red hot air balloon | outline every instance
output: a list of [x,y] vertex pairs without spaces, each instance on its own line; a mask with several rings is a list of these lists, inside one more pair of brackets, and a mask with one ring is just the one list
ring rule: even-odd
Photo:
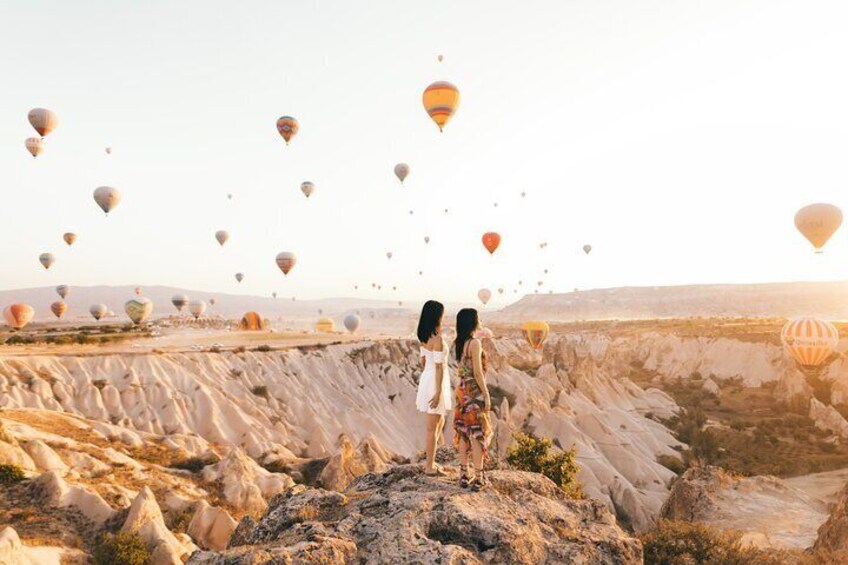
[[482,235],[482,244],[490,254],[494,254],[494,253],[498,248],[501,242],[501,236],[496,232],[488,232]]

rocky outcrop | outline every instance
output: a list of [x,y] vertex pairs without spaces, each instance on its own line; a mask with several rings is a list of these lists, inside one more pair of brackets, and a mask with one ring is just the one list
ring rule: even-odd
[[250,513],[261,513],[267,508],[266,500],[294,485],[294,481],[287,475],[279,473],[272,473],[261,467],[241,450],[233,447],[220,462],[203,468],[202,476],[205,481],[218,485],[222,496],[230,505]]
[[457,487],[455,474],[450,479],[425,477],[418,466],[402,465],[380,474],[368,474],[354,481],[344,494],[299,485],[274,499],[266,515],[253,526],[247,521],[238,541],[241,545],[222,552],[196,552],[188,563],[192,565],[255,565],[277,563],[321,564],[366,563],[476,564],[491,563],[531,564],[552,563],[637,564],[642,562],[641,544],[618,527],[612,514],[598,501],[569,499],[558,487],[541,475],[512,471],[491,472],[492,488],[477,494]]
[[369,436],[362,440],[356,447],[346,434],[339,438],[339,447],[337,453],[330,458],[318,478],[318,486],[329,490],[342,491],[356,478],[368,473],[375,472],[379,473],[386,471],[392,462],[396,462],[399,458],[385,449],[374,436]]
[[762,476],[744,478],[735,477],[716,467],[690,468],[674,483],[669,497],[663,506],[661,514],[663,518],[708,524],[719,529],[739,531],[743,533],[743,541],[760,547],[771,548],[803,549],[809,547],[815,539],[817,529],[827,517],[827,507],[824,503],[774,477]]
[[835,556],[840,556],[842,560],[832,562],[848,562],[848,485],[846,485],[840,493],[838,501],[827,520],[819,529],[817,538],[813,550],[820,555]]
[[121,527],[121,531],[137,534],[152,553],[150,565],[182,565],[184,556],[190,555],[197,548],[186,535],[178,536],[169,531],[165,524],[163,515],[152,491],[149,487],[144,487],[130,506],[126,519]]
[[46,507],[53,507],[60,508],[73,507],[92,522],[96,524],[102,524],[114,515],[115,511],[111,507],[100,495],[81,486],[69,486],[57,472],[52,471],[43,474],[33,481],[31,488],[34,497],[38,497]]
[[813,389],[806,380],[805,376],[799,371],[792,369],[782,373],[773,392],[774,398],[780,403],[791,410],[802,414],[808,411],[810,402],[813,397]]
[[49,546],[27,547],[21,541],[16,531],[10,527],[6,527],[0,530],[0,564],[7,565],[61,565],[67,563],[83,563],[83,557],[78,551],[67,551],[62,548]]
[[809,416],[814,422],[816,427],[822,430],[831,432],[838,435],[844,439],[848,439],[848,421],[832,406],[826,405],[814,398],[810,400]]
[[236,522],[225,509],[209,505],[206,501],[200,500],[197,504],[190,522],[187,528],[187,532],[198,545],[205,549],[219,550],[226,549],[229,540],[237,526]]

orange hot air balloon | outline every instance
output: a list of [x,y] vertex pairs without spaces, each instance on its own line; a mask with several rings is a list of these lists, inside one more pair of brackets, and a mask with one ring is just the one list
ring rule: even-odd
[[26,304],[13,304],[4,309],[3,316],[7,324],[13,328],[17,329],[21,329],[27,325],[33,318],[35,313],[33,308]]
[[496,232],[488,232],[482,235],[482,241],[483,245],[490,254],[494,254],[494,253],[498,248],[501,242],[501,236]]
[[290,141],[299,131],[299,124],[295,118],[288,116],[282,116],[277,120],[276,124],[278,132],[284,139],[287,145],[288,145]]
[[822,253],[821,249],[841,225],[843,218],[841,210],[834,205],[823,203],[817,203],[803,207],[796,213],[794,220],[796,227],[813,245],[817,253]]
[[334,322],[331,318],[327,317],[322,317],[315,323],[315,330],[319,332],[330,333],[335,331],[335,326]]
[[70,232],[68,232],[63,234],[63,239],[68,246],[72,246],[74,242],[75,242],[77,238],[77,234]]
[[279,269],[286,275],[293,269],[297,262],[297,258],[295,254],[291,252],[280,252],[276,257],[276,263]]
[[459,106],[460,98],[460,94],[456,86],[446,81],[439,81],[431,84],[425,89],[422,99],[424,107],[431,118],[438,126],[441,132],[453,115]]
[[50,306],[51,312],[58,318],[62,318],[67,310],[67,304],[63,301],[55,301]]
[[267,328],[268,324],[266,320],[263,320],[257,312],[252,311],[244,314],[238,326],[238,329],[244,331],[259,331]]
[[522,327],[526,340],[534,350],[539,350],[542,346],[547,338],[550,330],[549,325],[543,321],[528,321],[523,324]]
[[837,346],[839,339],[839,333],[836,327],[830,322],[810,317],[792,319],[784,325],[781,331],[781,339],[787,352],[791,354],[800,367],[807,369],[814,369],[822,366]]

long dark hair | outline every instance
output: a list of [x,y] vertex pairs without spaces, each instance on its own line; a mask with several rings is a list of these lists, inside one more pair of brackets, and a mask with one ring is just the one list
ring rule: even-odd
[[444,312],[444,306],[439,301],[429,300],[423,305],[417,329],[417,337],[422,344],[428,342],[431,337],[437,335],[437,331],[441,324]]
[[468,340],[472,339],[474,332],[478,329],[479,323],[478,310],[471,308],[467,308],[460,310],[457,314],[456,325],[455,353],[457,361],[461,361],[464,347]]

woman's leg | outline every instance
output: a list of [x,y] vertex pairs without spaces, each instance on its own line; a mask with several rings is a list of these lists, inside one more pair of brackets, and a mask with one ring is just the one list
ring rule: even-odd
[[470,441],[471,441],[472,454],[472,460],[475,472],[475,474],[479,476],[481,474],[483,467],[483,452],[481,443],[479,442],[477,438],[472,437]]
[[426,443],[425,441],[426,457],[425,472],[430,473],[434,472],[434,465],[437,435],[439,429],[442,416],[438,414],[427,414],[426,427]]

